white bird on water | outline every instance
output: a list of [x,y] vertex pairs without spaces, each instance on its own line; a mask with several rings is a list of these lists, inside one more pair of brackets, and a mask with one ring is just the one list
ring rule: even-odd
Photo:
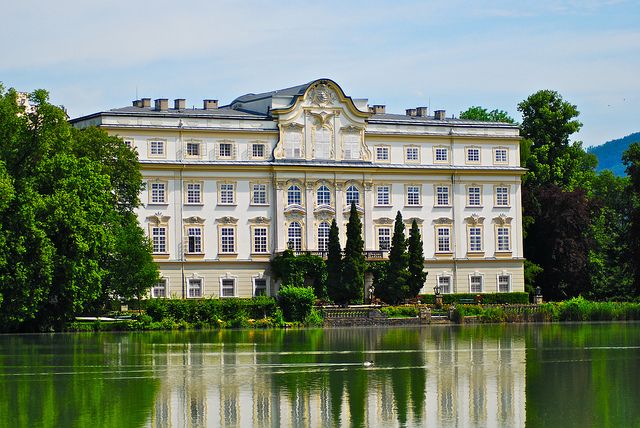
[[366,361],[362,364],[366,367],[370,367],[374,365],[374,362],[371,360],[367,361]]

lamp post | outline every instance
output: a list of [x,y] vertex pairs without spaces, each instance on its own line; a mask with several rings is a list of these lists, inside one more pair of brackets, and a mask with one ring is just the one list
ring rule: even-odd
[[442,307],[443,302],[443,298],[441,292],[440,294],[441,289],[439,285],[437,283],[436,286],[434,288],[434,294],[435,306],[438,308]]

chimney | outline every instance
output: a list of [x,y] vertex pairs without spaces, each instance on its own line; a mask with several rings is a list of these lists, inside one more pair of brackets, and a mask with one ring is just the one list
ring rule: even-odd
[[445,120],[445,110],[435,110],[434,113],[434,118],[437,120]]
[[419,117],[427,117],[428,115],[428,107],[421,106],[423,107],[417,107],[416,109],[418,118]]
[[374,105],[371,107],[369,107],[369,112],[373,114],[385,114],[385,105]]
[[142,105],[141,107],[145,108],[149,108],[151,103],[151,99],[149,98],[141,98],[140,102],[141,100]]
[[213,110],[218,108],[218,100],[209,99],[205,99],[204,101],[203,99],[203,108],[206,110]]
[[174,102],[174,109],[177,110],[184,110],[186,107],[186,100],[184,99],[175,99]]
[[406,115],[409,116],[415,117],[417,114],[417,109],[406,109]]
[[167,111],[168,109],[168,99],[163,99],[165,98],[161,99],[156,99],[155,102],[155,110],[160,111]]
[[132,103],[133,106],[136,107],[142,107],[142,100],[134,100]]

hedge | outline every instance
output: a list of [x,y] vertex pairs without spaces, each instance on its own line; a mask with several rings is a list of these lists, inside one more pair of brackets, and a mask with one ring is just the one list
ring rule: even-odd
[[[448,294],[442,294],[444,304],[460,303],[460,301],[471,301],[475,302],[476,296],[481,296],[481,304],[529,304],[529,294],[525,292],[512,292],[510,293],[480,293],[476,294],[470,293]],[[435,304],[435,296],[431,294],[428,295],[420,295],[419,298],[422,303],[429,304]]]

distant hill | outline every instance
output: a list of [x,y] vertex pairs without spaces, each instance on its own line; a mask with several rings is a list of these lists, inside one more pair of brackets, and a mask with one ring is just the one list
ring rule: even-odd
[[601,145],[588,148],[587,152],[595,154],[598,159],[598,165],[597,170],[600,171],[605,169],[609,169],[615,174],[619,176],[625,176],[625,168],[621,159],[623,153],[633,142],[640,142],[640,132],[636,132],[619,139],[609,141]]

